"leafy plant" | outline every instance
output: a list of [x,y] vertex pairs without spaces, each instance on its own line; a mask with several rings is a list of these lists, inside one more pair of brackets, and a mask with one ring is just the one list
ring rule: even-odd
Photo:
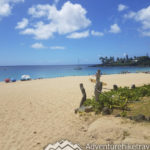
[[107,107],[111,109],[117,109],[126,110],[128,106],[128,103],[132,103],[140,100],[140,97],[150,96],[150,85],[143,85],[145,86],[137,87],[134,89],[130,89],[127,87],[121,88],[121,87],[117,90],[113,90],[101,93],[99,96],[99,100],[97,101],[95,101],[94,97],[85,101],[84,105],[88,106],[92,106],[93,107],[93,111],[97,112],[101,112],[104,107]]

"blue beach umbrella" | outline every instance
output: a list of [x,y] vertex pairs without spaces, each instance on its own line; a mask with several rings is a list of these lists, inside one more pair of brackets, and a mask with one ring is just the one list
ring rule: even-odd
[[15,82],[16,82],[16,79],[13,79],[10,81]]

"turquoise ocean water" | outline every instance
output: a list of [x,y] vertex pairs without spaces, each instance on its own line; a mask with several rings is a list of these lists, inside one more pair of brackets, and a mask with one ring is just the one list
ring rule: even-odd
[[2,81],[6,78],[11,78],[15,79],[20,80],[21,76],[22,75],[26,74],[31,76],[32,79],[43,78],[51,78],[69,76],[82,76],[91,75],[95,74],[98,69],[100,69],[101,70],[103,74],[116,74],[121,72],[124,71],[134,72],[139,71],[150,71],[150,67],[88,67],[91,65],[80,65],[82,68],[82,70],[75,70],[76,66],[74,65],[60,65],[58,66],[46,65],[44,66],[1,66],[0,69],[0,81]]

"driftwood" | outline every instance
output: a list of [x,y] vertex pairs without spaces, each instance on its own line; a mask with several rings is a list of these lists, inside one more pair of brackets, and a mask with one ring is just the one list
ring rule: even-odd
[[80,87],[82,95],[83,95],[81,100],[79,108],[75,109],[75,113],[80,112],[90,112],[92,108],[90,107],[92,106],[83,106],[83,105],[86,100],[86,92],[82,83],[80,83]]
[[81,91],[83,96],[82,97],[80,105],[80,107],[83,105],[86,100],[86,94],[83,84],[81,82],[80,87]]
[[96,102],[97,101],[99,100],[99,96],[102,90],[102,82],[100,82],[100,70],[98,70],[96,74],[96,83],[94,93]]

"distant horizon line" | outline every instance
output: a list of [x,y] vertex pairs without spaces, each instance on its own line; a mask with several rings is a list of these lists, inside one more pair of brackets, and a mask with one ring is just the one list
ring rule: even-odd
[[20,66],[75,66],[88,65],[98,65],[98,63],[92,63],[90,64],[57,64],[51,65],[53,64],[45,65],[0,65],[0,67],[14,67],[17,66],[15,67]]

